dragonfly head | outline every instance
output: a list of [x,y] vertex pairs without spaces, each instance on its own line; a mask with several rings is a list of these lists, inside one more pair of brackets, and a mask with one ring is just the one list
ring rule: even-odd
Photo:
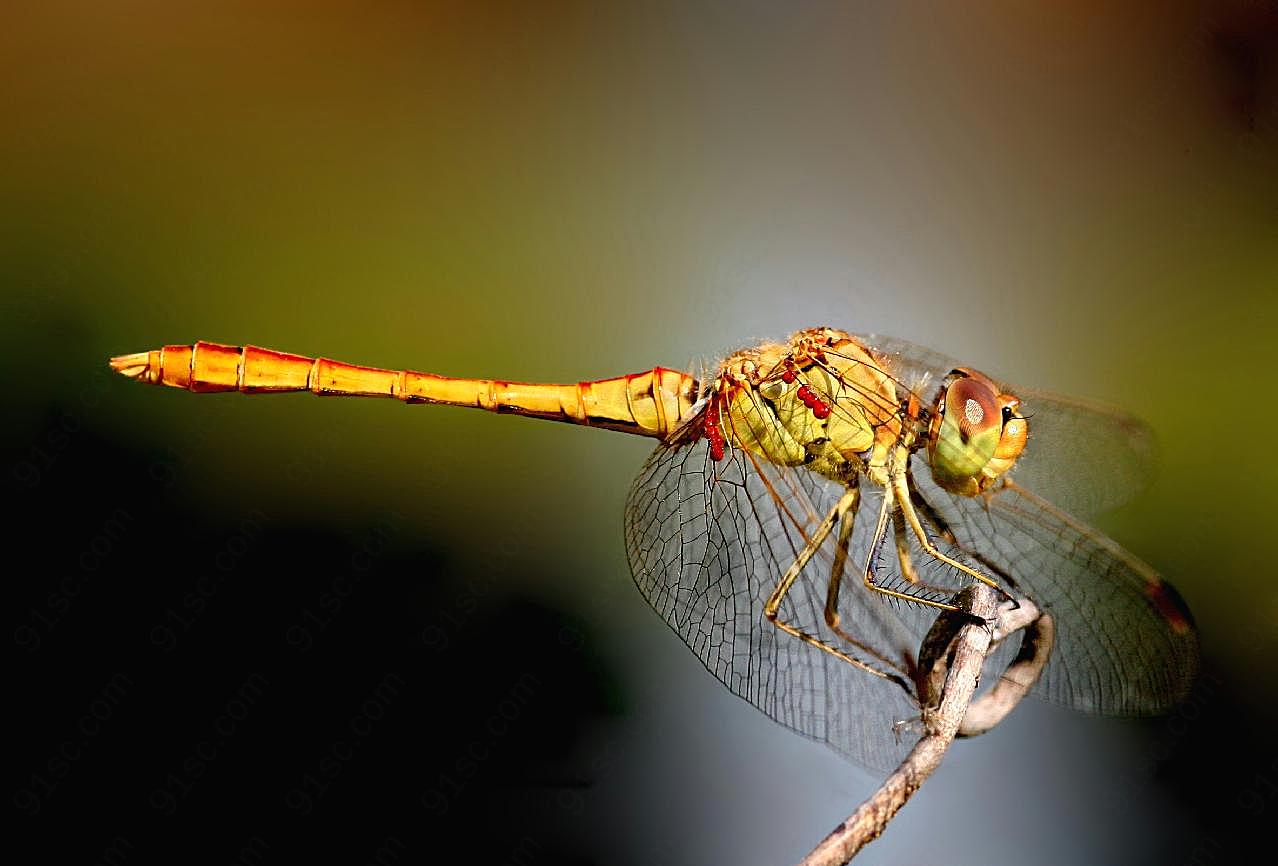
[[1012,467],[1024,448],[1028,434],[1028,420],[1019,414],[1020,401],[1015,395],[1003,393],[991,379],[971,369],[957,367],[946,378],[933,404],[927,439],[928,454],[934,480],[944,489],[960,495],[975,495],[985,490],[998,478]]

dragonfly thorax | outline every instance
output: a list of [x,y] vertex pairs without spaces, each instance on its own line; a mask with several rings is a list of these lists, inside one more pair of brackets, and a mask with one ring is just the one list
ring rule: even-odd
[[863,472],[878,484],[886,483],[886,466],[893,449],[911,446],[916,432],[901,400],[903,390],[864,346],[845,332],[824,328],[796,333],[786,344],[767,344],[735,353],[723,362],[711,390],[707,414],[717,422],[709,428],[713,452],[716,435],[728,443],[776,465],[802,466],[831,479],[847,483]]

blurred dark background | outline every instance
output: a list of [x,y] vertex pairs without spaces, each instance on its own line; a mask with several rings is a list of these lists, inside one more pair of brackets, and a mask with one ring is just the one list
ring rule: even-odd
[[568,381],[707,361],[741,345],[818,324],[904,335],[1008,379],[1116,402],[1149,419],[1160,437],[1163,472],[1148,492],[1101,524],[1180,588],[1203,631],[1205,677],[1178,714],[1144,722],[1093,719],[1031,702],[992,735],[956,746],[939,773],[863,857],[864,862],[1221,863],[1266,836],[1275,815],[1278,617],[1270,523],[1278,510],[1278,465],[1266,455],[1278,413],[1268,389],[1278,310],[1278,12],[1272,2],[1217,3],[892,5],[264,3],[55,3],[0,12],[0,280],[10,648],[19,686],[12,713],[10,815],[50,862],[417,862],[464,850],[485,864],[794,862],[874,787],[874,777],[771,723],[712,679],[631,588],[622,545],[621,501],[650,444],[602,432],[381,401],[194,395],[133,385],[107,371],[108,356],[203,338],[447,374]]

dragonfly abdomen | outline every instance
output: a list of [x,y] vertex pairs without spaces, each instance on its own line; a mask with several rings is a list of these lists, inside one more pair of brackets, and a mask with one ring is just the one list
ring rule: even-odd
[[422,372],[376,368],[246,346],[232,346],[200,341],[192,345],[169,345],[160,349],[112,358],[111,365],[118,373],[143,382],[181,388],[200,393],[232,391],[255,393],[306,391],[323,396],[392,397],[406,402],[464,406],[617,430],[634,434],[662,438],[670,434],[692,407],[697,389],[696,379],[685,373],[658,367],[648,371],[608,379],[572,384],[521,383],[486,379],[450,378]]

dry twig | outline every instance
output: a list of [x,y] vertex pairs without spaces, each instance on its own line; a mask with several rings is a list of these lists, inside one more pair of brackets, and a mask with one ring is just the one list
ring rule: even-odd
[[[847,863],[858,851],[881,834],[890,820],[940,763],[954,736],[972,736],[985,732],[1001,721],[1032,687],[1049,656],[1054,632],[1051,618],[1026,601],[999,609],[993,589],[979,583],[958,596],[964,612],[947,612],[939,616],[923,642],[920,653],[920,687],[925,733],[901,764],[865,802],[806,857],[799,866],[832,866]],[[1021,650],[997,683],[974,703],[973,698],[985,659],[994,645],[1019,629],[1023,633]],[[994,630],[984,623],[996,622]]]

